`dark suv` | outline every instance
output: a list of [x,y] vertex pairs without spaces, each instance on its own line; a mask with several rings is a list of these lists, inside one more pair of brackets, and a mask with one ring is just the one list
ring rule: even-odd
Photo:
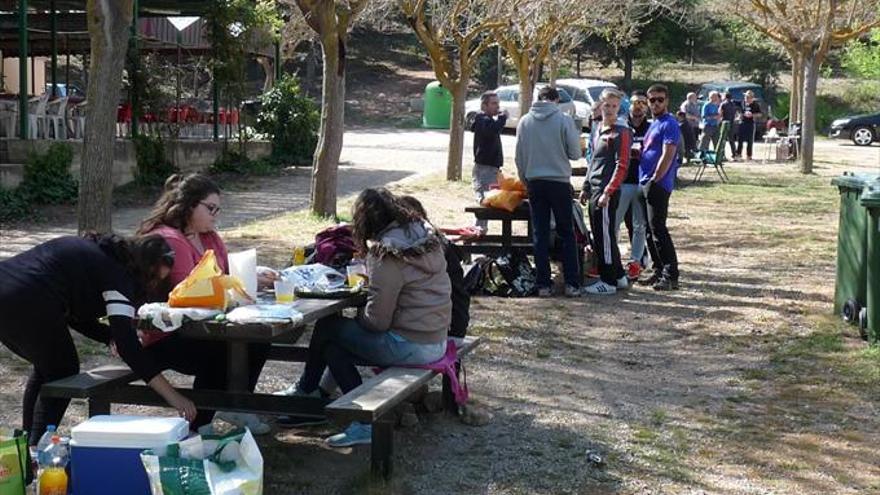
[[751,90],[761,109],[761,115],[755,119],[755,127],[756,139],[761,139],[766,127],[769,116],[769,108],[765,98],[763,88],[759,85],[754,83],[739,81],[721,81],[702,84],[698,94],[698,99],[703,102],[708,101],[708,96],[711,91],[717,91],[721,94],[722,98],[726,92],[730,92],[734,101],[742,108],[745,92]]

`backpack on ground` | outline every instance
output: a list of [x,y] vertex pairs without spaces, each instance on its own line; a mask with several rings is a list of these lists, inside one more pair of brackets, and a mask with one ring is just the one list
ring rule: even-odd
[[487,256],[478,259],[469,269],[465,277],[465,286],[469,288],[471,294],[478,294],[505,297],[528,297],[534,295],[537,291],[535,270],[525,253],[519,250],[514,250],[496,257]]

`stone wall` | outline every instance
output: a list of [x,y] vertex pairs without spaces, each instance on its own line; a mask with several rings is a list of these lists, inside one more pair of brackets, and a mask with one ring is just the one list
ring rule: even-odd
[[[166,153],[169,159],[185,172],[203,171],[210,167],[223,150],[224,142],[188,140],[165,141]],[[6,163],[0,171],[0,185],[10,188],[21,182],[22,166],[31,150],[43,154],[54,141],[46,140],[6,140],[7,154]],[[133,143],[129,140],[116,140],[115,145],[115,154],[113,172],[114,185],[119,186],[132,181],[136,162],[136,156]],[[246,144],[248,157],[255,159],[269,156],[271,152],[271,143],[266,141],[251,141]],[[82,154],[82,141],[64,141],[71,146],[73,152],[72,173],[78,178]],[[229,147],[237,147],[238,143],[230,140]]]

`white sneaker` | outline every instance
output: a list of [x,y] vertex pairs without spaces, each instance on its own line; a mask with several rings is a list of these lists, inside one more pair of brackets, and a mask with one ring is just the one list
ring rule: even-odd
[[240,428],[247,427],[255,435],[263,435],[268,433],[271,431],[271,427],[266,423],[260,420],[260,418],[254,414],[250,414],[222,411],[218,411],[215,415],[214,419],[219,419]]
[[621,290],[630,288],[629,287],[628,277],[625,274],[624,276],[618,279],[616,285],[616,289]]
[[594,284],[588,286],[583,289],[584,293],[592,295],[612,295],[617,292],[617,288],[604,282],[600,280]]

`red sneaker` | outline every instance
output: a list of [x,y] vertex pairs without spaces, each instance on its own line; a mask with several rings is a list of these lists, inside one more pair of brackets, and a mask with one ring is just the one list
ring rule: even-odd
[[598,267],[594,266],[588,270],[587,275],[588,278],[599,278],[599,272]]
[[640,276],[642,268],[639,262],[631,261],[627,264],[626,269],[627,277],[631,280],[637,280]]

